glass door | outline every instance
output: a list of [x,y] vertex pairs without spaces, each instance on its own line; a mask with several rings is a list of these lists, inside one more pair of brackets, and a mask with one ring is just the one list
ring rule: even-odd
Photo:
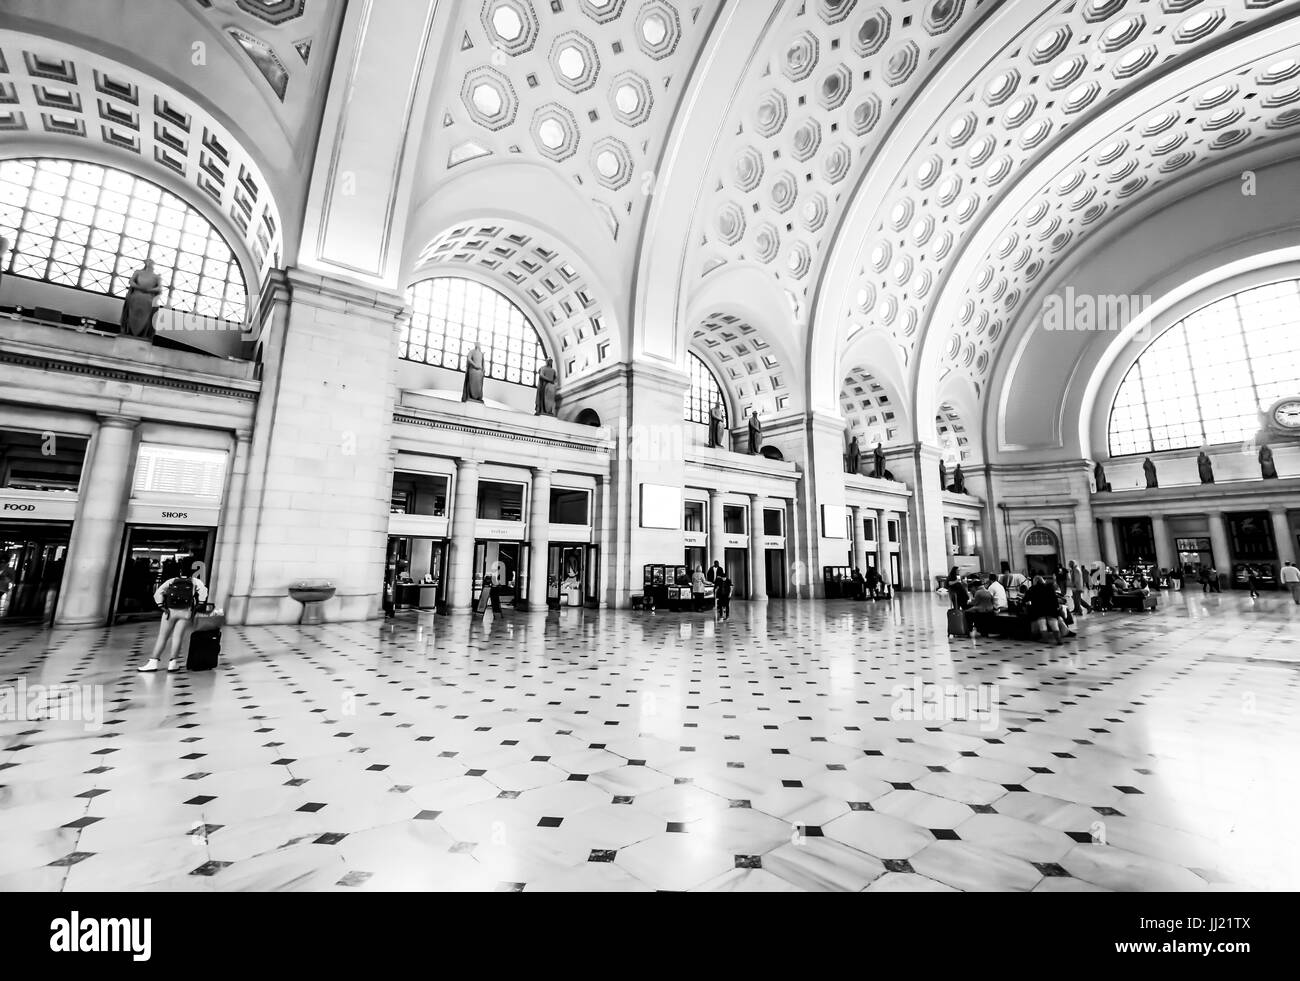
[[600,600],[599,592],[600,588],[600,546],[588,544],[586,548],[585,602],[589,605],[598,607]]
[[51,621],[59,595],[71,532],[71,524],[0,523],[0,624],[21,622],[36,623]]
[[187,527],[155,528],[128,525],[113,608],[114,622],[144,619],[158,619],[161,615],[154,601],[154,593],[161,583],[180,574],[188,565],[200,581],[208,583],[213,534],[213,530]]

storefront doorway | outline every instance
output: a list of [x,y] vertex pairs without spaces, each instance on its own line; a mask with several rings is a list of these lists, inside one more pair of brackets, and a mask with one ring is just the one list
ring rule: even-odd
[[725,552],[723,562],[728,577],[732,584],[732,597],[736,599],[747,599],[750,595],[750,586],[748,576],[748,550],[740,548],[727,548]]
[[406,536],[392,536],[388,540],[385,570],[385,606],[391,612],[418,610],[433,611],[445,608],[446,598],[446,577],[449,549],[446,539]]
[[549,548],[548,579],[546,586],[546,602],[550,607],[581,606],[598,603],[599,563],[599,547],[584,543],[552,543]]
[[765,563],[767,594],[769,598],[779,599],[786,596],[786,580],[785,551],[781,549],[765,549]]
[[162,582],[177,575],[190,562],[194,573],[204,584],[209,583],[214,532],[211,528],[127,526],[112,610],[114,623],[160,618],[161,614],[152,596]]
[[51,621],[58,600],[72,527],[70,523],[15,522],[0,524],[0,625],[22,623],[47,623]]
[[497,584],[499,601],[502,606],[512,606],[521,600],[526,600],[528,595],[527,577],[529,546],[521,542],[479,541],[475,542],[473,595],[476,606],[487,576]]

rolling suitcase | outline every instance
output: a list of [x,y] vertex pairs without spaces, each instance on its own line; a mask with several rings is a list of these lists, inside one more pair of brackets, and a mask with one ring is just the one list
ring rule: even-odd
[[964,611],[957,609],[949,609],[947,613],[947,635],[968,637],[971,629],[969,621]]
[[193,618],[186,667],[188,671],[205,671],[214,669],[218,663],[221,647],[221,632],[225,622],[224,613],[213,609],[212,604],[206,604],[195,611]]

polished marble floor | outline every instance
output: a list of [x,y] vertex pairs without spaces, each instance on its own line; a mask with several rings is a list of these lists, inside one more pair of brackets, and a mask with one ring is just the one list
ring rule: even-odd
[[[0,696],[10,694],[0,726],[0,890],[983,891],[1294,889],[1300,886],[1294,823],[1300,812],[1300,609],[1281,593],[1253,602],[1237,594],[1171,594],[1156,613],[1089,615],[1065,646],[944,636],[944,600],[909,594],[892,603],[734,603],[732,621],[716,624],[709,615],[566,610],[539,624],[509,612],[485,621],[418,619],[316,627],[227,628],[222,665],[209,674],[137,675],[152,627],[57,633],[15,627],[0,633]],[[33,719],[35,685],[74,685],[84,721]]]

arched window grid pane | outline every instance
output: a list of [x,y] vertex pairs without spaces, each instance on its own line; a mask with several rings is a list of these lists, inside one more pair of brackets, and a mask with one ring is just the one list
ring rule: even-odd
[[1246,441],[1253,436],[1258,426],[1258,414],[1278,399],[1295,392],[1300,373],[1300,332],[1293,326],[1300,317],[1300,281],[1292,280],[1246,290],[1193,312],[1152,342],[1131,368],[1121,384],[1112,407],[1109,425],[1110,454],[1120,456]]
[[420,281],[407,288],[407,302],[412,311],[410,323],[399,334],[399,358],[455,370],[464,370],[466,356],[477,341],[485,354],[485,377],[531,387],[536,384],[536,374],[546,357],[538,332],[519,307],[508,297],[475,281],[452,277],[440,277]]
[[[15,243],[4,271],[15,275],[103,294],[123,296],[130,276],[147,257],[153,259],[162,285],[161,305],[182,312],[195,312],[242,323],[247,311],[247,287],[233,251],[207,219],[183,201],[143,178],[97,165],[44,158],[0,161],[0,232]],[[178,224],[185,230],[177,237]]]
[[689,367],[690,385],[685,398],[684,417],[686,421],[703,425],[709,425],[709,412],[714,404],[721,403],[723,407],[724,428],[730,427],[725,399],[722,398],[722,391],[716,377],[704,361],[691,351],[689,355]]

